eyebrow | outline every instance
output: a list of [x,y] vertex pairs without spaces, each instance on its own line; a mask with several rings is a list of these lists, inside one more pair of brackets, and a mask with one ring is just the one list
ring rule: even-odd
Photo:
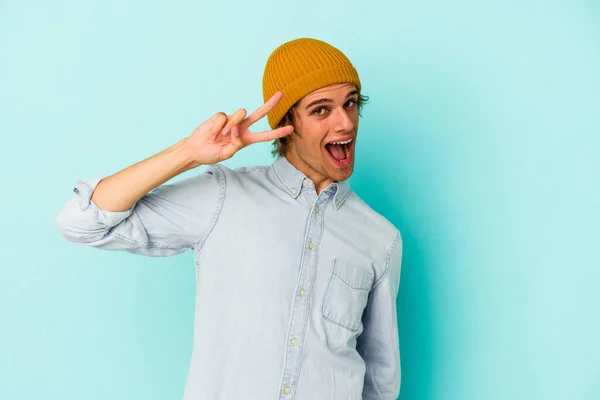
[[[313,101],[306,106],[305,109],[306,110],[315,105],[323,103],[329,103],[333,102],[333,100],[329,98],[323,98]],[[353,90],[346,95],[346,99],[347,98],[353,95],[358,94],[358,90]]]

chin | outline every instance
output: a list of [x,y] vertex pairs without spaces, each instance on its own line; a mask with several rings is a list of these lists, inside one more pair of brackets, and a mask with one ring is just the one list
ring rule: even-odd
[[347,179],[349,179],[353,172],[354,168],[354,164],[350,163],[349,165],[343,168],[328,168],[329,175],[332,180],[337,181],[343,181]]

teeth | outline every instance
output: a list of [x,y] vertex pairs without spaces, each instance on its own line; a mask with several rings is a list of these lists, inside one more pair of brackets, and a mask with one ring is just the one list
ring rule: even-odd
[[350,144],[348,143],[352,142],[352,139],[349,139],[349,140],[342,142],[331,142],[331,144],[341,145],[346,144]]

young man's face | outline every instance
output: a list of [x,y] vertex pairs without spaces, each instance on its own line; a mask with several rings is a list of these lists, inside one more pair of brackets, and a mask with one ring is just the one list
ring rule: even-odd
[[330,182],[346,180],[353,173],[355,148],[359,119],[357,102],[358,98],[358,92],[355,84],[343,83],[330,85],[314,91],[300,100],[294,111],[294,122],[295,132],[292,136],[286,156],[290,162],[314,181],[319,191],[325,188]]

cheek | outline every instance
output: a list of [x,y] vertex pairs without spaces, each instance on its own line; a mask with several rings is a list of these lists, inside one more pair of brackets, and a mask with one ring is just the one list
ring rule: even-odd
[[348,113],[348,115],[350,119],[356,127],[358,125],[360,117],[359,119],[359,117],[357,109],[355,109]]
[[304,150],[308,152],[315,157],[319,157],[321,152],[322,142],[322,137],[313,137],[315,136],[307,138],[304,141],[303,146],[302,146]]
[[304,122],[302,128],[299,133],[299,137],[297,137],[298,142],[297,144],[297,148],[317,154],[320,153],[322,146],[326,136],[326,129],[323,125],[323,123],[310,123]]

